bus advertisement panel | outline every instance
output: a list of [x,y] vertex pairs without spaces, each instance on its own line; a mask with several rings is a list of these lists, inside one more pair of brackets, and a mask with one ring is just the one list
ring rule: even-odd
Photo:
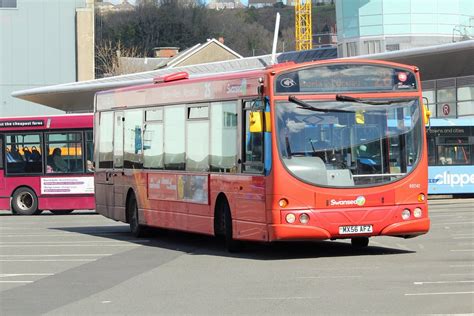
[[430,224],[426,199],[428,178],[425,133],[425,110],[422,105],[418,69],[412,66],[369,60],[333,60],[298,64],[291,63],[271,66],[263,70],[209,76],[192,79],[185,72],[155,79],[153,84],[118,89],[97,93],[95,107],[96,211],[107,217],[129,223],[132,233],[140,237],[148,226],[195,232],[223,237],[229,250],[235,250],[241,240],[258,241],[344,239],[350,238],[354,246],[368,246],[369,237],[380,236],[414,237],[428,232]]
[[0,209],[11,210],[14,214],[25,215],[39,214],[44,210],[48,210],[55,214],[66,214],[71,212],[75,209],[95,209],[93,174],[93,114],[82,114],[80,115],[60,115],[56,116],[0,118],[0,149],[2,153],[0,161]]
[[427,131],[428,153],[429,187],[428,194],[474,195],[474,119],[470,118],[451,118],[449,119],[431,119],[431,126]]

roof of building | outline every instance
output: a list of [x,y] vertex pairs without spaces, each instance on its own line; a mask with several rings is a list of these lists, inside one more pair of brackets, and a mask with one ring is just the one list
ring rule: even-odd
[[[198,77],[203,75],[220,73],[262,69],[271,63],[271,55],[258,56],[221,62],[171,68],[166,68],[158,70],[94,80],[64,84],[18,91],[14,92],[12,96],[70,112],[88,111],[92,109],[94,94],[98,91],[133,85],[151,83],[153,78],[180,71],[187,71],[191,77]],[[474,74],[474,40],[462,42],[372,55],[353,57],[360,58],[380,59],[419,66],[423,81],[438,78],[444,78],[465,76]],[[278,55],[278,62],[283,62],[293,60],[297,62],[337,58],[336,48],[327,47],[308,51],[282,53]]]

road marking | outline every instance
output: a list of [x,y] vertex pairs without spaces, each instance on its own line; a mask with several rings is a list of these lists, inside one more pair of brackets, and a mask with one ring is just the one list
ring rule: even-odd
[[464,265],[451,265],[448,267],[453,268],[457,268],[470,267],[474,267],[474,264],[468,264]]
[[292,297],[255,297],[243,298],[239,298],[237,299],[244,300],[288,300],[297,299],[301,300],[302,299],[309,300],[313,300],[318,298],[319,297],[315,297],[305,296],[307,297],[301,296],[296,296]]
[[453,252],[470,252],[474,251],[474,249],[456,249],[452,250],[449,251]]
[[48,255],[0,255],[0,258],[5,257],[50,257],[78,257],[101,256],[109,256],[113,254],[61,254],[63,255],[57,254],[50,254]]
[[436,226],[453,225],[459,225],[474,224],[474,222],[447,222],[445,223],[436,223],[432,224],[432,226]]
[[95,261],[98,259],[0,259],[0,262],[88,262]]
[[471,236],[467,237],[453,237],[454,240],[469,239],[474,239],[474,236]]
[[65,244],[86,243],[119,243],[123,242],[138,243],[146,243],[151,241],[149,240],[119,240],[115,241],[63,241],[43,242],[15,242],[1,243],[4,244],[11,245],[32,244]]
[[474,272],[470,273],[452,273],[440,274],[440,276],[469,276],[474,274]]
[[437,281],[419,282],[414,282],[412,283],[416,285],[433,284],[447,284],[464,283],[474,283],[474,281],[472,280],[465,280],[461,281]]
[[470,294],[474,294],[474,291],[470,291],[466,292],[447,292],[429,293],[413,293],[403,294],[406,296],[419,296],[436,295],[457,295]]
[[0,283],[32,283],[35,281],[6,281],[0,280]]
[[0,274],[0,277],[9,277],[26,276],[51,276],[55,274],[47,273],[25,273],[23,274]]
[[22,247],[62,247],[66,246],[71,247],[123,247],[139,247],[143,245],[135,244],[57,244],[55,245],[0,245],[0,248],[4,248],[17,247],[15,248]]
[[301,277],[297,277],[297,279],[322,279],[326,278],[330,279],[335,278],[360,278],[363,276],[356,276],[353,275],[349,276],[315,276]]

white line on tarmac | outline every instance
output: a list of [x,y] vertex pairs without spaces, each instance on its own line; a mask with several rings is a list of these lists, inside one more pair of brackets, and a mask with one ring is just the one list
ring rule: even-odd
[[452,238],[456,240],[465,239],[474,239],[474,236],[470,236],[468,237],[454,237]]
[[35,281],[6,281],[0,280],[0,283],[32,283]]
[[55,274],[47,273],[25,273],[23,274],[0,274],[0,277],[9,277],[26,276],[51,276]]
[[297,279],[328,279],[345,278],[360,278],[363,276],[356,276],[353,275],[349,276],[315,276],[301,277],[297,277]]
[[416,285],[433,284],[448,284],[465,283],[474,283],[474,281],[472,280],[465,280],[461,281],[436,281],[418,282],[414,282],[412,283]]
[[4,244],[20,245],[23,244],[65,244],[86,243],[122,243],[126,242],[133,243],[146,243],[151,241],[149,240],[117,240],[113,241],[59,241],[45,242],[47,241],[41,242],[13,242],[1,243]]
[[474,222],[447,222],[445,223],[436,223],[432,224],[432,226],[436,226],[453,225],[459,225],[474,224]]
[[0,262],[88,262],[95,261],[98,259],[0,259]]
[[469,276],[474,275],[474,272],[470,272],[472,273],[452,273],[440,274],[440,276]]
[[453,252],[473,252],[474,250],[474,249],[456,249],[452,250],[449,251]]
[[0,248],[6,248],[31,247],[66,247],[64,246],[71,247],[139,247],[143,245],[141,245],[136,243],[126,244],[92,244],[86,243],[88,244],[64,244],[46,245],[48,244],[42,245],[0,245]]
[[406,296],[419,296],[436,295],[453,295],[474,294],[474,291],[469,291],[467,292],[447,292],[429,293],[413,293],[403,294]]
[[4,257],[8,258],[9,257],[84,257],[95,256],[99,257],[104,256],[109,256],[113,254],[54,254],[44,255],[36,254],[34,255],[0,255],[0,258]]

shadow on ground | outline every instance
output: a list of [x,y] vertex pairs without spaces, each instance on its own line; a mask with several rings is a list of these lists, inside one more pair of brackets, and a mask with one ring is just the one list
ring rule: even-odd
[[299,241],[266,243],[250,242],[244,242],[241,251],[234,253],[230,253],[225,250],[224,243],[219,239],[214,237],[182,232],[158,229],[151,230],[146,238],[140,239],[134,238],[129,231],[128,226],[124,225],[117,226],[75,227],[57,227],[53,229],[88,235],[127,242],[137,243],[150,248],[152,252],[153,248],[160,249],[165,249],[193,255],[206,255],[239,258],[257,260],[283,260],[307,258],[330,257],[386,255],[407,254],[415,252],[402,249],[375,246],[371,246],[364,248],[353,248],[348,240],[330,241]]

